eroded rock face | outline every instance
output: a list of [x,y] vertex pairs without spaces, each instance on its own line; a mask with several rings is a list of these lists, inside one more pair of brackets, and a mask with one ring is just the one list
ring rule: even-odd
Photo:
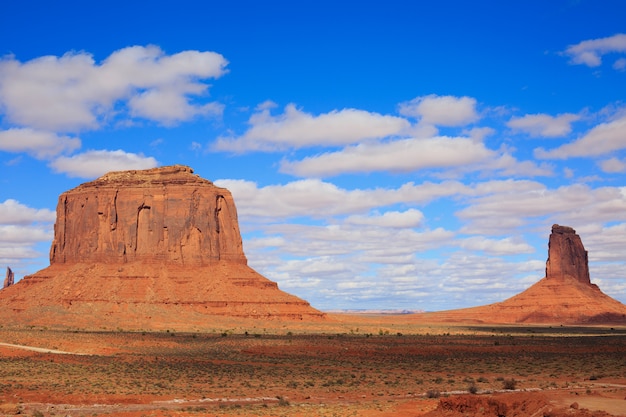
[[202,265],[222,259],[246,264],[233,197],[229,191],[193,174],[193,170],[185,166],[173,166],[139,171],[113,172],[61,194],[57,207],[57,220],[55,226],[55,236],[50,253],[50,264],[83,262],[124,263],[142,260],[152,260],[185,265]]
[[549,239],[549,245],[548,258],[546,264],[546,279],[559,279],[572,278],[579,282],[591,285],[588,264],[588,254],[584,247],[580,237],[573,228],[556,224],[552,226],[552,232]]

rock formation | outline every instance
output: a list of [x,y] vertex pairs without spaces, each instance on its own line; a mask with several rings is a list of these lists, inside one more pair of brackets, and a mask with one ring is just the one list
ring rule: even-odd
[[8,287],[14,284],[14,274],[10,267],[7,267],[5,280],[4,281],[3,285],[3,289]]
[[549,245],[548,258],[546,264],[546,279],[553,280],[562,280],[568,278],[572,278],[581,283],[591,285],[588,264],[588,255],[583,245],[580,237],[573,228],[556,224],[552,226],[552,232],[549,239]]
[[626,305],[604,294],[590,279],[587,253],[580,237],[572,227],[553,225],[549,241],[548,258],[546,264],[546,276],[526,290],[502,302],[478,307],[440,312],[421,315],[420,319],[438,322],[462,322],[511,324],[516,323],[561,324],[626,324]]
[[257,319],[320,320],[326,315],[312,308],[307,302],[278,289],[277,285],[248,267],[242,244],[234,201],[229,191],[195,175],[190,167],[171,166],[139,171],[113,172],[61,194],[58,201],[54,238],[50,252],[50,266],[23,279],[0,294],[0,317],[10,313],[15,317],[10,321],[38,325],[90,328],[97,327],[202,329],[209,327],[217,315]]
[[229,191],[215,186],[211,182],[193,174],[191,168],[183,166],[174,166],[142,171],[112,172],[92,182],[83,184],[61,195],[58,202],[55,235],[50,254],[51,264],[62,263],[90,262],[116,264],[145,260],[156,260],[188,266],[201,266],[216,261],[224,260],[246,264],[246,259],[243,250],[234,201]]

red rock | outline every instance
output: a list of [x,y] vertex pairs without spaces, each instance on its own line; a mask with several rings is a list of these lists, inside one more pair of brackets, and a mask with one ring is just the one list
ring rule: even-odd
[[50,266],[21,280],[0,293],[0,320],[32,325],[88,328],[185,329],[189,330],[210,329],[217,317],[290,320],[324,320],[325,315],[312,307],[304,300],[279,290],[277,285],[248,267],[242,244],[234,201],[229,191],[195,175],[189,166],[172,166],[140,171],[113,172],[64,193],[59,197],[55,234],[50,253]]
[[585,250],[581,239],[571,227],[554,225],[549,240],[549,253],[546,265],[546,277],[522,292],[504,301],[484,306],[418,315],[419,319],[436,322],[463,322],[507,324],[521,323],[530,324],[626,324],[626,306],[602,292],[597,285],[590,283],[587,251]]
[[14,274],[10,267],[7,267],[6,274],[6,276],[3,284],[3,288],[6,288],[14,284]]
[[552,226],[552,232],[549,239],[549,247],[548,258],[546,264],[546,279],[559,279],[572,278],[584,284],[591,284],[588,265],[588,254],[584,247],[580,237],[573,228],[556,224]]
[[203,265],[214,261],[225,260],[246,264],[246,259],[243,250],[234,201],[229,191],[218,187],[194,174],[191,168],[182,165],[139,171],[112,172],[92,182],[86,183],[64,193],[59,197],[54,240],[51,247],[50,264],[59,263],[93,262],[114,264],[145,260],[156,260],[191,266]]

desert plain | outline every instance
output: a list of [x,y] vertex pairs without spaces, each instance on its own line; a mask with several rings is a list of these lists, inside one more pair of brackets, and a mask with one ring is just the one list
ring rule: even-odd
[[262,321],[227,318],[216,319],[214,331],[200,332],[61,329],[3,326],[0,330],[0,415],[69,416],[267,416],[626,416],[626,327],[585,326],[523,326],[416,324],[412,315],[370,316],[331,314],[324,323]]

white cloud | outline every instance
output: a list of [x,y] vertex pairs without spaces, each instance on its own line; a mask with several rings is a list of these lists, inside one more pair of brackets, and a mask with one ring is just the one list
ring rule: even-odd
[[39,159],[47,159],[65,152],[70,152],[80,148],[81,144],[80,139],[66,136],[60,136],[54,133],[27,128],[13,128],[4,131],[0,131],[0,151],[13,152],[11,153],[25,152]]
[[626,162],[617,158],[610,158],[610,159],[602,161],[599,164],[603,172],[608,173],[621,173],[626,172]]
[[5,245],[8,243],[21,245],[26,244],[30,244],[36,242],[51,241],[53,237],[52,231],[48,225],[35,226],[27,225],[0,225],[0,236],[2,236],[2,244]]
[[24,245],[19,245],[14,243],[6,247],[1,241],[0,244],[0,264],[9,264],[13,269],[17,266],[14,264],[21,265],[24,260],[31,259],[35,259],[41,257],[43,254],[37,251],[30,246]]
[[83,52],[68,53],[62,56],[45,56],[22,63],[12,56],[0,58],[0,106],[8,122],[21,126],[58,132],[97,128],[109,118],[116,116],[115,112],[124,111],[123,102],[128,106],[129,115],[145,118],[167,124],[190,119],[196,115],[218,112],[220,106],[213,104],[197,105],[190,102],[190,96],[200,97],[206,94],[208,85],[200,81],[209,78],[217,78],[224,74],[227,62],[221,55],[211,52],[185,51],[168,56],[157,46],[134,46],[121,49],[113,53],[98,65],[90,54]]
[[213,150],[222,151],[244,152],[253,151],[272,151],[285,149],[318,146],[338,146],[376,139],[399,134],[406,130],[410,127],[410,123],[405,119],[393,116],[388,116],[356,109],[345,109],[322,114],[316,116],[299,110],[292,104],[286,106],[284,113],[277,116],[271,116],[270,111],[271,106],[266,103],[249,120],[250,128],[240,137],[220,137],[213,146]]
[[563,175],[564,177],[569,179],[573,178],[575,174],[574,170],[571,169],[567,167],[563,168]]
[[493,172],[502,176],[524,176],[528,177],[545,176],[553,176],[553,167],[547,164],[542,164],[538,166],[534,161],[518,161],[504,148],[497,158],[487,161],[485,163],[462,167],[455,169],[460,172],[465,172],[480,171],[484,174],[488,172]]
[[474,251],[482,251],[490,255],[514,255],[522,253],[531,253],[536,252],[534,248],[528,244],[510,237],[498,240],[490,239],[480,236],[476,236],[461,240],[459,245],[463,248]]
[[626,70],[626,58],[621,58],[619,59],[614,62],[613,67],[615,70],[622,71]]
[[586,185],[576,184],[550,189],[541,183],[529,181],[515,181],[511,180],[492,184],[489,193],[482,185],[476,187],[477,197],[470,197],[465,208],[455,214],[467,224],[461,229],[464,233],[479,234],[498,234],[505,230],[512,230],[526,225],[531,220],[548,230],[550,225],[555,223],[569,225],[575,228],[579,225],[599,222],[622,221],[626,220],[626,187],[602,187],[593,189]]
[[442,126],[463,126],[474,122],[478,120],[479,116],[476,111],[476,99],[469,97],[440,96],[434,95],[420,96],[410,101],[399,104],[399,113],[405,116],[419,118],[421,123]]
[[389,189],[379,188],[351,190],[340,188],[333,184],[314,179],[299,180],[282,185],[270,185],[260,188],[253,181],[223,179],[214,181],[216,185],[229,189],[235,198],[237,209],[241,216],[249,217],[273,218],[282,221],[290,217],[310,216],[316,218],[350,214],[365,213],[373,209],[400,203],[415,204],[424,204],[438,198],[473,192],[471,188],[457,181],[444,181],[439,183],[425,182],[421,184],[406,183],[397,188]]
[[286,161],[281,162],[281,172],[302,176],[324,177],[347,173],[382,171],[406,172],[432,168],[446,168],[478,163],[494,157],[494,152],[486,148],[483,144],[467,138],[436,137],[425,139],[405,139],[382,143],[362,144],[346,148],[340,151],[325,153],[294,162]]
[[307,157],[299,161],[281,161],[280,171],[286,173],[303,177],[328,177],[346,173],[366,173],[378,171],[401,172],[408,172],[431,169],[443,171],[434,174],[447,178],[456,177],[468,172],[496,172],[501,175],[552,176],[552,169],[548,166],[538,166],[532,161],[517,161],[506,148],[496,151],[486,148],[482,142],[473,138],[455,137],[434,137],[421,139],[416,138],[396,140],[390,142],[363,144],[345,148],[339,151],[323,153],[315,156]]
[[55,219],[55,212],[47,209],[35,209],[27,206],[15,200],[9,199],[0,204],[0,265],[4,264],[10,266],[15,270],[22,268],[26,260],[37,259],[45,255],[34,248],[37,244],[51,241],[53,237],[53,226]]
[[55,212],[48,209],[33,209],[12,199],[8,199],[1,203],[0,204],[0,224],[11,225],[24,225],[36,222],[54,222],[56,217]]
[[[273,239],[273,244],[280,244],[270,253],[258,249],[247,252],[250,265],[272,279],[278,281],[281,288],[303,296],[315,306],[322,308],[335,307],[354,308],[367,299],[368,305],[389,308],[391,302],[397,307],[418,309],[427,305],[431,308],[446,309],[452,305],[459,306],[475,305],[502,300],[524,289],[541,278],[546,260],[531,260],[524,262],[506,262],[501,259],[484,255],[484,253],[513,254],[516,249],[527,253],[531,252],[528,245],[514,239],[488,240],[483,242],[478,239],[464,241],[469,248],[456,250],[450,255],[429,258],[429,252],[443,248],[447,251],[458,246],[455,233],[441,229],[418,232],[412,229],[381,228],[362,225],[341,224],[332,226],[274,225],[269,227],[267,233],[281,233],[281,240]],[[530,278],[522,282],[517,278],[520,274]]]
[[[305,298],[318,308],[356,307],[366,300],[369,306],[389,307],[389,303],[406,308],[444,309],[500,301],[528,287],[543,276],[547,252],[537,251],[527,242],[528,236],[542,236],[546,245],[551,223],[573,225],[580,233],[589,223],[626,220],[626,188],[610,187],[595,189],[582,185],[551,189],[538,182],[525,180],[512,180],[480,182],[470,186],[451,181],[438,183],[406,184],[398,188],[349,190],[318,180],[301,180],[282,185],[259,187],[251,181],[219,180],[216,184],[230,189],[235,198],[244,235],[244,244],[250,265],[269,278],[278,282],[281,288]],[[441,198],[450,198],[459,208],[456,214],[461,223],[460,232],[471,237],[458,236],[458,232],[439,227],[428,228],[439,221],[425,216]],[[619,248],[606,246],[602,248],[590,240],[589,248],[599,253],[591,259],[615,260]],[[423,211],[412,207],[402,211],[383,209],[391,205],[424,206]],[[606,237],[619,235],[624,226],[606,229]],[[621,237],[615,240],[624,246]]]
[[[264,232],[273,235],[281,235],[281,240],[274,239],[268,243],[275,247],[281,256],[310,258],[321,257],[335,257],[337,262],[348,262],[363,266],[367,263],[402,264],[411,263],[416,259],[414,254],[448,245],[455,236],[453,232],[439,228],[431,230],[427,229],[418,231],[412,228],[383,227],[368,225],[355,225],[347,223],[332,225],[316,226],[301,224],[281,224],[267,225],[263,227]],[[265,257],[265,252],[257,252],[261,257]],[[395,242],[391,246],[388,242]]]
[[550,150],[545,150],[542,148],[535,149],[535,157],[542,159],[566,159],[572,157],[586,157],[602,155],[618,150],[626,148],[626,116],[621,116],[615,120],[600,124],[596,126],[579,139]]
[[50,165],[55,171],[65,173],[71,177],[94,178],[102,175],[108,172],[113,171],[154,168],[158,165],[157,161],[152,157],[146,157],[140,154],[128,153],[121,150],[112,151],[104,150],[93,150],[68,157],[60,157],[51,162]]
[[507,123],[508,127],[525,132],[534,137],[560,137],[565,136],[572,132],[571,123],[580,119],[579,115],[568,113],[559,115],[555,117],[545,114],[534,114],[512,119]]
[[623,252],[623,248],[626,247],[626,223],[620,223],[608,226],[603,226],[599,223],[595,223],[583,228],[576,229],[589,253],[590,260],[597,262],[618,262],[620,266],[620,273],[616,276],[623,279],[623,263],[624,259]]
[[371,216],[356,215],[350,216],[345,219],[345,224],[364,225],[397,228],[412,228],[420,226],[424,219],[423,213],[415,209],[410,209],[403,212],[393,211],[384,212],[382,215],[378,214]]
[[175,89],[162,89],[160,90],[152,90],[141,93],[131,97],[128,103],[131,109],[131,115],[135,117],[141,117],[153,120],[157,120],[166,125],[172,125],[179,121],[188,120],[195,116],[202,115],[222,115],[224,106],[218,103],[209,103],[203,106],[193,105],[189,103],[187,98]]
[[571,45],[565,50],[565,54],[571,57],[571,63],[576,64],[583,64],[592,67],[600,66],[602,62],[602,56],[609,53],[626,53],[626,34],[618,34],[608,37],[583,41],[575,45]]

